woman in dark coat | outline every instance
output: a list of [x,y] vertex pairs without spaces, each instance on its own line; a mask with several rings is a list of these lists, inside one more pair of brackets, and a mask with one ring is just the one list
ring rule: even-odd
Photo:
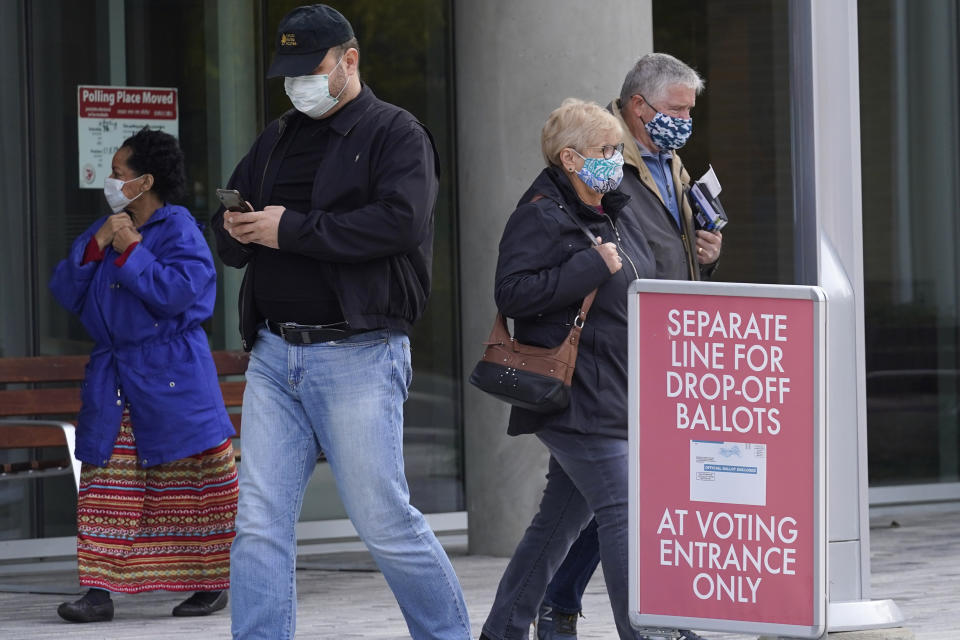
[[230,437],[235,433],[225,409],[207,339],[201,323],[211,316],[216,296],[216,276],[212,256],[195,219],[185,208],[167,202],[178,196],[185,184],[183,155],[174,136],[145,129],[125,141],[113,158],[111,175],[105,179],[105,195],[114,215],[102,217],[74,241],[68,256],[58,264],[50,281],[51,292],[64,307],[78,315],[95,343],[84,378],[75,454],[82,463],[78,503],[78,564],[80,584],[91,588],[82,599],[61,604],[57,614],[71,622],[110,621],[115,613],[110,592],[136,593],[155,590],[196,592],[173,610],[173,615],[205,615],[225,607],[229,582],[229,555],[237,506],[237,477]]
[[[627,390],[627,288],[634,279],[654,277],[654,259],[625,195],[618,191],[623,162],[620,125],[613,116],[598,105],[569,98],[550,115],[542,130],[542,150],[548,166],[536,178],[509,219],[500,244],[495,289],[498,310],[515,321],[515,337],[522,343],[553,347],[565,338],[585,296],[597,288],[597,294],[584,325],[567,409],[548,416],[513,407],[507,433],[534,433],[552,452],[546,484],[539,511],[518,546],[500,582],[492,610],[484,625],[482,639],[507,640],[526,638],[548,583],[582,529],[596,514],[605,580],[620,638],[639,638],[628,621]],[[574,219],[574,215],[596,237],[592,243]]]

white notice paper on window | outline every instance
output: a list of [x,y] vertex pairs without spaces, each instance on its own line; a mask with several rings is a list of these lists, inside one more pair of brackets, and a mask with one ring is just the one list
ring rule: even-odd
[[766,506],[766,444],[757,444],[692,440],[690,444],[690,501]]

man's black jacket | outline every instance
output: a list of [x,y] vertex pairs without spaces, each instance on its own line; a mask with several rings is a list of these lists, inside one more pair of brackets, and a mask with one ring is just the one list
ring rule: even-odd
[[[433,208],[438,191],[439,163],[433,140],[426,128],[407,111],[378,99],[365,84],[359,95],[330,117],[331,137],[315,177],[309,212],[284,211],[278,231],[279,250],[302,254],[322,262],[327,279],[337,295],[344,318],[353,329],[391,328],[407,332],[423,312],[430,292],[433,232]],[[271,193],[290,135],[292,119],[307,117],[292,109],[266,127],[232,174],[227,187],[237,189],[258,211],[271,204]],[[251,350],[261,318],[254,303],[253,271],[256,267],[258,245],[237,243],[223,228],[223,207],[211,219],[219,255],[226,265],[246,268],[239,301],[240,329],[244,349]]]

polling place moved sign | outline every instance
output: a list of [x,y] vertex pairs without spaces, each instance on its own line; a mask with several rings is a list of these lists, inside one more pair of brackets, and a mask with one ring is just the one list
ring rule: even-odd
[[178,138],[178,88],[78,85],[77,90],[77,108],[79,189],[103,189],[104,180],[112,171],[112,158],[125,140],[147,126],[154,130],[160,130]]
[[816,638],[826,629],[824,375],[825,297],[818,287],[689,282],[636,280],[630,289],[630,585],[631,621],[637,628],[683,628]]

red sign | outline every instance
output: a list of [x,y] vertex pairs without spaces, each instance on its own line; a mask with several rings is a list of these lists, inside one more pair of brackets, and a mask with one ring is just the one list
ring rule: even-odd
[[177,120],[177,89],[88,86],[79,86],[78,91],[78,118]]
[[[816,495],[823,489],[816,427],[820,423],[818,358],[822,319],[815,299],[666,293],[641,291],[637,295],[634,340],[638,361],[632,383],[638,421],[634,443],[637,506],[636,605],[641,618],[669,626],[679,618],[691,620],[693,628],[747,632],[786,627],[817,628],[822,614],[822,571],[823,519]],[[706,285],[699,283],[671,283],[702,291]]]

